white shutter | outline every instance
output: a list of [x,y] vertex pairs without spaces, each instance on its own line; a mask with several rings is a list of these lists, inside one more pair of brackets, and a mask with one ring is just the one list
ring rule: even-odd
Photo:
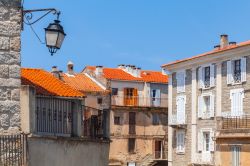
[[202,118],[203,110],[203,98],[204,97],[200,96],[198,98],[198,118]]
[[198,70],[199,86],[200,89],[204,88],[204,78],[203,74],[204,76],[203,67],[200,67]]
[[231,61],[227,61],[227,84],[232,84],[233,79],[232,74],[232,62]]
[[231,90],[230,94],[231,104],[231,116],[239,116],[243,115],[243,106],[244,90],[242,89],[233,89],[235,90]]
[[247,58],[243,57],[241,59],[241,82],[246,82],[246,59]]
[[213,131],[210,131],[210,141],[209,148],[211,152],[212,150],[212,153],[215,149],[215,147],[213,146],[215,146],[214,142],[212,138],[215,136]]
[[156,89],[155,103],[155,106],[160,106],[161,96],[160,89]]
[[198,151],[201,152],[202,151],[203,143],[203,135],[202,131],[199,131],[198,134]]
[[216,65],[212,64],[210,66],[210,87],[214,87],[215,85],[215,66]]
[[177,105],[177,123],[180,124],[185,124],[185,105],[186,101],[184,100],[186,100],[185,96],[178,96],[177,99],[177,103],[176,101]]
[[177,93],[180,93],[185,92],[185,71],[180,71],[182,72],[177,72],[176,76],[177,80]]
[[214,105],[215,101],[214,102],[215,99],[213,94],[211,94],[210,97],[210,117],[214,117],[215,115],[214,116],[215,103]]

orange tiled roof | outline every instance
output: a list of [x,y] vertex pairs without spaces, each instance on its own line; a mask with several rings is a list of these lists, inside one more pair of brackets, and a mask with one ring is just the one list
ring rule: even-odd
[[22,85],[27,85],[34,86],[36,90],[36,93],[40,95],[52,96],[69,97],[84,97],[84,94],[72,88],[71,87],[55,77],[50,73],[42,69],[22,68],[21,71],[21,79]]
[[[156,71],[150,71],[142,70],[140,76],[141,77],[135,77],[121,69],[117,68],[103,68],[103,74],[106,79],[116,80],[133,81],[149,82],[162,83],[167,83],[168,81],[168,77],[167,75],[163,75],[162,72]],[[95,71],[95,66],[87,66],[86,68],[93,71],[94,69]]]
[[80,73],[82,74],[75,74],[72,76],[67,75],[69,74],[63,74],[63,80],[70,86],[77,90],[84,92],[102,92],[106,91],[99,86],[97,84],[84,74]]
[[248,45],[250,45],[250,40],[248,41],[242,42],[238,44],[234,45],[230,45],[226,47],[222,48],[218,48],[208,52],[194,56],[189,58],[184,58],[186,59],[179,60],[172,62],[162,65],[162,67],[165,67],[179,63],[191,60],[205,56],[206,56],[217,53],[221,52],[226,51],[240,47]]

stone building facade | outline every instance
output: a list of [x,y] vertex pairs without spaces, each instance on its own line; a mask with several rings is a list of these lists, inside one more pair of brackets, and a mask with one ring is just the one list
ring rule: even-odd
[[109,156],[109,165],[123,166],[144,165],[155,165],[153,164],[163,165],[167,165],[167,122],[167,77],[166,75],[156,71],[144,71],[139,68],[136,68],[130,65],[119,65],[119,68],[105,68],[101,66],[88,66],[82,71],[87,74],[111,91],[111,101],[110,124],[110,135],[111,141]]
[[21,47],[20,43],[21,43],[20,39],[21,35],[22,20],[21,19],[22,17],[21,0],[4,0],[0,2],[0,113],[0,133],[15,133],[20,130],[20,88],[21,84],[20,75],[20,51]]
[[234,42],[228,42],[228,35],[221,35],[220,45],[216,46],[214,50],[203,54],[164,65],[163,68],[169,72],[169,125],[168,132],[169,143],[168,147],[169,153],[168,157],[170,166],[184,166],[194,164],[217,165],[224,166],[232,165],[236,166],[243,165],[250,165],[247,159],[249,156],[249,134],[248,116],[250,107],[249,102],[249,92],[250,66],[249,57],[250,41],[237,44]]

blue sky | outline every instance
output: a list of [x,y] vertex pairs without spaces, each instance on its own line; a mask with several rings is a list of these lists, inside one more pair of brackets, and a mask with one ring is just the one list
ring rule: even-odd
[[[40,43],[31,30],[29,26],[25,26],[22,35],[22,67],[31,67],[42,68],[49,70],[54,65],[65,71],[67,62],[70,60],[74,62],[76,71],[81,71],[87,65],[102,65],[111,67],[115,67],[119,64],[132,64],[147,69],[160,70],[161,65],[168,62],[192,56],[213,49],[213,46],[219,43],[219,35],[225,33],[229,35],[230,40],[238,42],[245,41],[250,39],[250,0],[209,0],[205,1],[197,0],[99,0],[43,0],[39,1],[29,0],[25,0],[24,7],[27,9],[46,8],[53,7],[62,11],[61,20],[67,34],[65,41],[61,49],[54,56],[50,56],[46,46]],[[51,15],[45,18],[33,26],[40,37],[44,40],[44,29],[48,24],[54,20],[55,16]]]

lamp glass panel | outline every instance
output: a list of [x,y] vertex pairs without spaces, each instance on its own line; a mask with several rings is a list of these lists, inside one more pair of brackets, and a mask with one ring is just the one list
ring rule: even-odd
[[57,43],[58,33],[59,32],[51,31],[47,30],[46,33],[46,45],[49,46],[55,47]]

